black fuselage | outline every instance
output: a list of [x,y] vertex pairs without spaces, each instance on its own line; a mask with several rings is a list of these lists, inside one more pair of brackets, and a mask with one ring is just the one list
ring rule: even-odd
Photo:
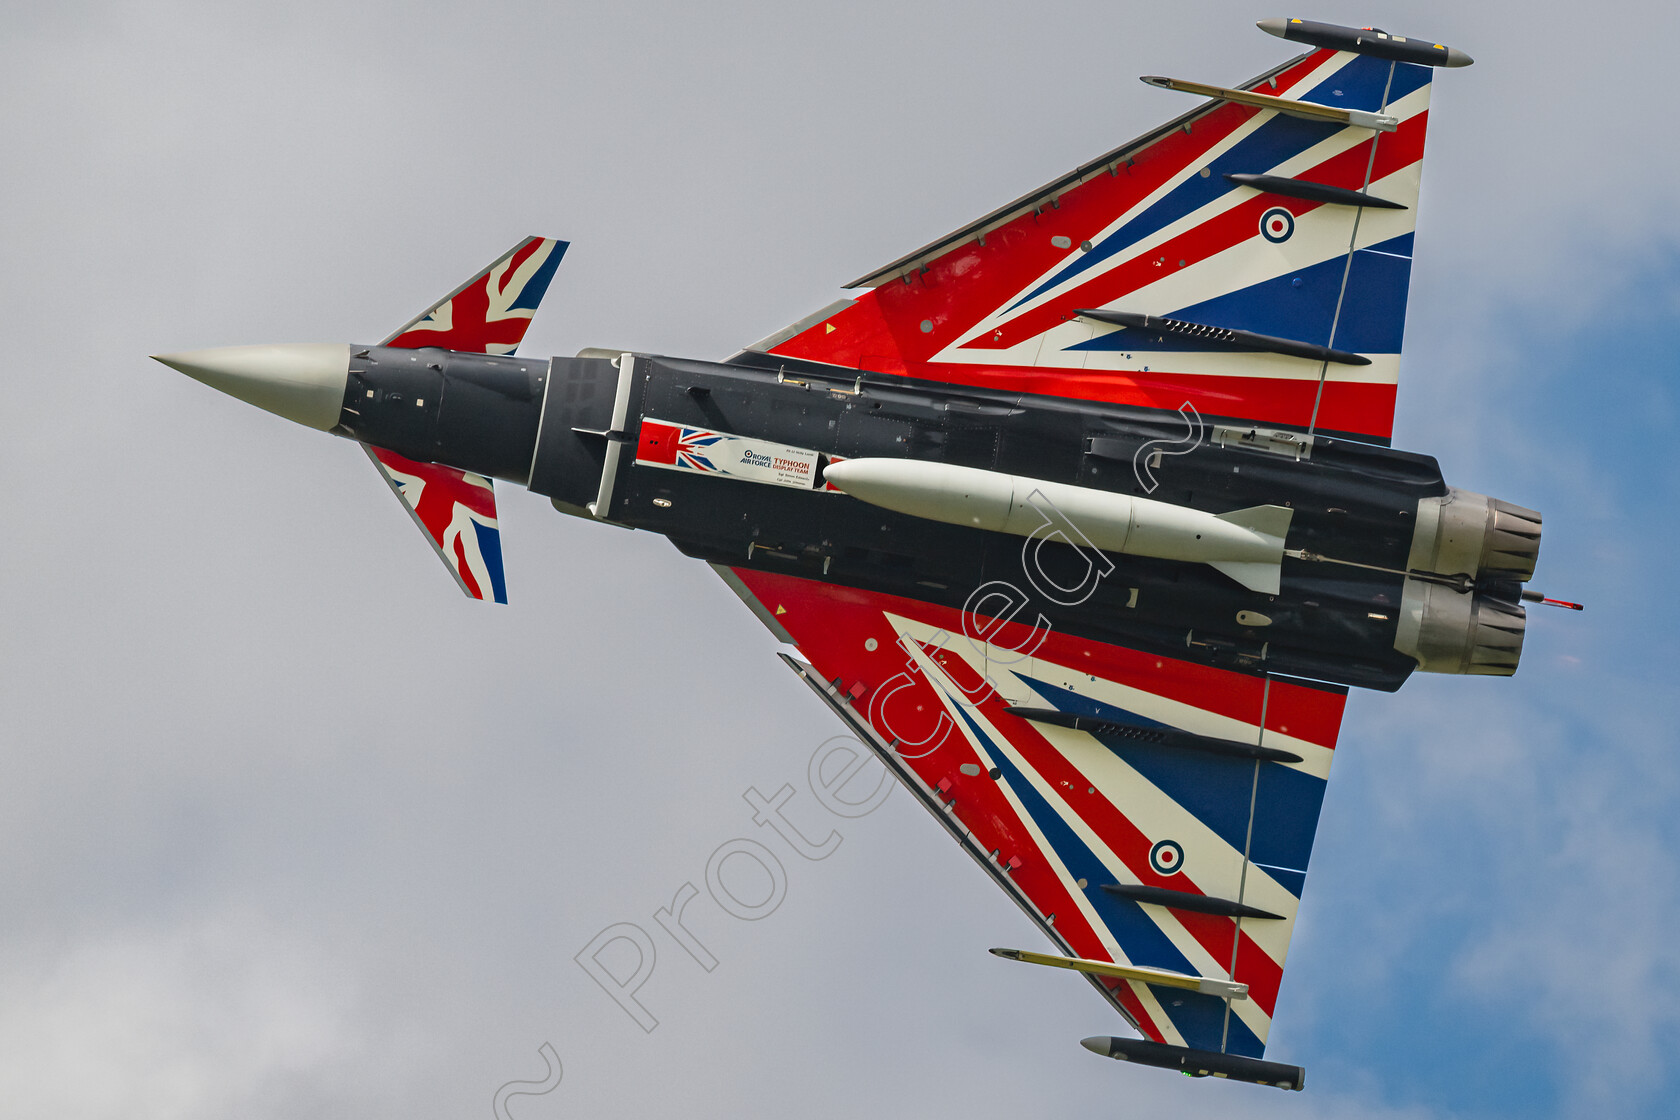
[[[420,460],[437,461],[526,485],[564,510],[668,536],[685,554],[729,567],[767,570],[962,608],[976,588],[995,580],[1025,587],[1022,538],[895,513],[822,488],[821,471],[830,459],[912,458],[1127,494],[1219,514],[1268,503],[1292,509],[1287,548],[1322,559],[1284,558],[1278,595],[1257,594],[1205,564],[1105,553],[1112,567],[1074,604],[1039,595],[1030,605],[1058,631],[1243,671],[1279,673],[1386,690],[1398,688],[1418,664],[1394,645],[1419,502],[1449,491],[1434,458],[1341,438],[1266,430],[1238,421],[837,370],[748,353],[726,364],[636,355],[628,376],[606,357],[555,358],[549,361],[370,348],[355,352],[339,432]],[[638,432],[644,416],[818,453],[815,488],[767,485],[700,471],[660,469],[635,463]],[[1035,554],[1065,588],[1078,584],[1090,566],[1078,547],[1053,542]]]

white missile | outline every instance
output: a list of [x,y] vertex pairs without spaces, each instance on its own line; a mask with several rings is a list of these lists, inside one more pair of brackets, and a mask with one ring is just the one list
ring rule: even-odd
[[1254,592],[1278,594],[1284,545],[1293,510],[1275,505],[1256,506],[1218,515],[1151,499],[957,465],[903,459],[865,458],[830,464],[824,474],[826,481],[861,501],[912,516],[1026,537],[1042,534],[1055,526],[1046,511],[1055,510],[1096,548],[1117,553],[1207,564]]

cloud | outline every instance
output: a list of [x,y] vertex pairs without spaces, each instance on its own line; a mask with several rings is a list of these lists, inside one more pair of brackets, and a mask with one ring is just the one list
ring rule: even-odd
[[289,1096],[288,1084],[318,1076],[322,1069],[360,1060],[365,1042],[356,1032],[357,997],[354,972],[335,973],[330,966],[338,955],[328,945],[312,942],[294,925],[234,906],[198,912],[184,922],[95,933],[35,954],[40,970],[10,965],[0,1026],[9,1057],[0,1076],[0,1091],[18,1113],[84,1117],[163,1117],[266,1114],[273,1098]]

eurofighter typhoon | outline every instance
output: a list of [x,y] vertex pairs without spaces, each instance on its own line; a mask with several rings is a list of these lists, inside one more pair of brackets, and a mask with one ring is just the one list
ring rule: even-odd
[[1290,19],[1259,25],[1310,50],[1235,88],[1155,76],[1143,81],[1202,99],[1185,114],[847,285],[857,292],[720,362],[601,350],[543,360],[514,355],[567,244],[531,237],[381,343],[231,347],[160,356],[176,370],[290,420],[359,442],[469,596],[506,602],[493,479],[531,489],[564,514],[662,535],[715,572],[786,648],[782,658],[1047,936],[1050,951],[993,949],[1002,958],[1078,971],[1140,1036],[1085,1038],[1090,1050],[1127,1061],[1299,1090],[1304,1072],[1264,1056],[1348,689],[1397,690],[1413,672],[1510,676],[1518,667],[1542,527],[1538,512],[1446,483],[1435,458],[1390,447],[1431,89],[1436,68],[1469,65],[1463,52],[1403,36]]

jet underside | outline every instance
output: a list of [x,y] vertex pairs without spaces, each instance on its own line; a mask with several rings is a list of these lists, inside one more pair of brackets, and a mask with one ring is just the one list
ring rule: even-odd
[[[686,554],[720,564],[792,575],[959,608],[989,580],[1026,584],[1021,538],[906,515],[858,501],[823,485],[821,470],[835,460],[915,459],[1147,498],[1213,514],[1266,503],[1291,509],[1288,551],[1316,558],[1283,557],[1279,593],[1258,595],[1207,565],[1095,551],[1054,533],[1033,555],[1058,590],[1032,605],[1056,631],[1245,672],[1283,674],[1383,690],[1398,689],[1419,662],[1396,648],[1420,505],[1450,494],[1434,458],[1350,440],[1260,429],[1240,421],[922,382],[750,355],[733,364],[644,356],[523,359],[363,348],[353,361],[339,431],[415,459],[440,461],[528,485],[564,510],[666,535]],[[760,484],[717,469],[650,470],[637,460],[629,416],[816,453],[816,470],[808,486]],[[1486,580],[1490,595],[1520,613],[1516,580]]]

